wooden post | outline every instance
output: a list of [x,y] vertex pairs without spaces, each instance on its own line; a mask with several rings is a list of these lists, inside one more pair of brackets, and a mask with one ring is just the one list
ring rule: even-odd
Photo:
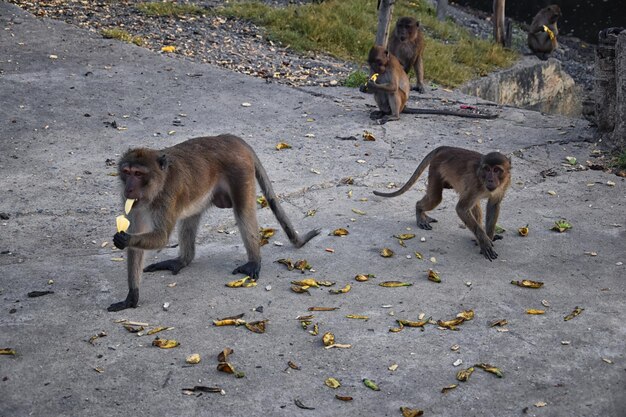
[[444,21],[446,17],[447,13],[448,0],[438,0],[437,3],[437,8],[436,12],[437,18],[440,21]]
[[494,34],[494,38],[495,42],[504,46],[505,42],[505,0],[493,0],[493,14]]
[[379,0],[378,6],[379,6],[378,26],[376,38],[375,43],[380,46],[387,47],[387,43],[388,39],[389,31],[395,0]]
[[600,31],[599,36],[595,59],[595,83],[594,88],[596,121],[600,132],[613,132],[615,125],[616,89],[617,91],[615,68],[616,70],[616,53],[615,49],[619,33],[621,32],[622,28],[609,28],[604,30]]

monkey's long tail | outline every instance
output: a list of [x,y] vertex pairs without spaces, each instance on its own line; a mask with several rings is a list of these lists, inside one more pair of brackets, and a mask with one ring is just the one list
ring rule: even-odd
[[498,117],[498,115],[490,113],[486,114],[483,114],[467,112],[451,110],[430,109],[416,108],[404,108],[402,113],[411,114],[423,114],[444,115],[448,115],[461,117],[483,119],[493,119]]
[[402,194],[409,190],[417,181],[421,175],[427,167],[434,156],[441,148],[440,146],[432,151],[428,154],[424,158],[418,166],[408,181],[399,189],[391,193],[384,193],[377,191],[373,191],[374,194],[379,196],[386,197],[394,197]]
[[318,235],[321,231],[321,229],[314,229],[310,231],[303,236],[297,234],[286,213],[280,204],[271,184],[268,176],[258,157],[254,154],[255,162],[255,175],[269,206],[293,245],[299,248],[305,245],[309,240]]

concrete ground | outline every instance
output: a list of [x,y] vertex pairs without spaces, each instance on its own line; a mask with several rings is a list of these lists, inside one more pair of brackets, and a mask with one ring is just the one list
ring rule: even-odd
[[[427,416],[626,416],[626,266],[625,180],[602,171],[574,170],[563,165],[566,156],[575,156],[583,165],[594,156],[593,132],[585,121],[508,108],[482,106],[499,114],[499,119],[477,121],[452,117],[404,115],[400,121],[378,126],[367,117],[374,99],[347,88],[293,89],[116,42],[59,22],[39,19],[0,1],[0,190],[0,348],[15,349],[16,355],[0,355],[0,416],[162,416],[401,416],[400,407],[423,409]],[[323,233],[301,249],[292,248],[281,230],[262,249],[264,260],[258,287],[241,289],[225,288],[234,267],[245,262],[245,253],[230,211],[213,209],[202,220],[195,261],[177,276],[164,273],[145,274],[139,308],[110,314],[105,307],[127,295],[124,252],[111,249],[115,215],[122,213],[114,162],[130,146],[166,147],[195,136],[233,133],[246,139],[260,156],[296,228],[302,232],[320,226]],[[456,196],[449,191],[433,214],[439,221],[431,232],[416,229],[413,204],[424,192],[424,179],[405,195],[391,199],[376,198],[371,192],[405,182],[426,153],[438,145],[460,146],[484,152],[499,150],[513,157],[513,179],[498,222],[507,230],[495,245],[500,258],[490,263],[481,256],[454,211]],[[453,331],[430,325],[390,333],[397,319],[416,320],[422,315],[446,321],[471,308],[476,316]],[[174,327],[157,335],[181,342],[170,351],[151,346],[154,335],[138,336],[125,330],[119,319]],[[353,286],[347,294],[332,294],[325,288],[298,295],[290,290],[290,281],[310,277]],[[267,332],[258,335],[242,327],[213,327],[212,320],[242,313],[247,321],[267,319]],[[477,99],[438,89],[411,101],[412,108],[443,100],[477,105]],[[502,379],[477,368],[467,383],[455,380],[457,371],[485,362],[501,369]],[[217,371],[217,354],[228,346],[235,350],[229,359],[244,378]],[[274,262],[281,258],[306,259],[316,271],[300,274]],[[350,349],[324,349],[320,335],[329,331]],[[320,331],[316,337],[302,328],[296,317],[311,314]],[[261,226],[279,228],[269,209],[258,209]],[[523,278],[545,282],[541,289],[520,288],[510,283]],[[556,219],[566,218],[574,227],[563,234],[550,230]],[[198,386],[219,387],[224,393],[186,393],[183,389]],[[377,284],[390,280],[410,282],[411,287],[383,288]],[[177,248],[168,248],[149,256],[162,260],[176,255]],[[425,277],[430,268],[438,271],[443,281],[437,285]],[[404,233],[417,234],[402,247],[393,236]],[[200,364],[187,365],[184,358],[195,352],[202,356]],[[366,377],[376,382],[381,391],[372,391],[361,382]],[[324,385],[329,376],[341,381],[337,390]],[[310,312],[312,306],[339,307],[336,311]],[[355,282],[355,274],[375,274],[368,282]],[[563,320],[576,306],[585,309],[578,317]],[[54,291],[37,299],[26,296],[31,291]],[[347,228],[347,237],[329,236],[337,228]],[[529,224],[529,236],[519,237],[516,229]],[[378,254],[386,246],[396,255],[385,259]],[[292,149],[275,151],[277,142],[291,143]],[[499,318],[509,321],[503,328],[488,326]],[[545,309],[545,315],[526,315],[526,309]],[[376,141],[363,141],[364,130],[374,134]],[[367,320],[346,318],[351,314],[368,316]],[[550,168],[557,176],[539,175]],[[334,395],[353,397],[346,403]],[[442,393],[452,383],[459,387]]]

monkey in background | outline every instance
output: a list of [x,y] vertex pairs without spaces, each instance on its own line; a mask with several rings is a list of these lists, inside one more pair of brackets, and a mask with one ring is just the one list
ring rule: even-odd
[[[416,203],[417,224],[421,229],[432,230],[430,223],[438,221],[425,214],[438,206],[441,201],[444,188],[453,188],[459,195],[459,200],[456,206],[456,212],[468,229],[475,235],[482,254],[491,262],[498,256],[493,247],[493,241],[502,238],[494,233],[500,210],[500,206],[511,181],[511,160],[501,153],[494,152],[484,155],[474,151],[454,147],[442,146],[431,151],[421,162],[409,180],[398,190],[391,193],[373,192],[376,196],[393,197],[403,194],[413,186],[427,167],[429,168],[426,195]],[[485,229],[482,225],[482,210],[480,205],[481,199],[487,199]]]
[[407,74],[413,67],[416,77],[416,86],[412,89],[424,94],[424,77],[423,58],[425,45],[423,33],[419,24],[413,17],[401,17],[398,20],[390,38],[388,49],[398,60]]
[[195,257],[195,241],[202,213],[211,206],[233,209],[249,261],[232,272],[241,273],[257,280],[261,265],[259,230],[256,214],[256,177],[272,211],[291,242],[298,248],[320,233],[319,229],[312,230],[303,236],[298,235],[278,200],[265,169],[251,147],[240,138],[232,135],[221,135],[214,137],[198,137],[159,151],[145,148],[131,149],[124,154],[118,164],[119,176],[124,187],[123,194],[125,199],[136,199],[129,214],[130,226],[129,233],[117,232],[112,240],[118,249],[128,248],[128,282],[129,290],[126,300],[108,306],[108,312],[137,307],[145,250],[162,249],[166,244],[178,220],[179,257],[147,266],[143,271],[169,270],[175,275]]
[[533,19],[528,32],[528,46],[535,55],[542,60],[546,60],[551,53],[556,49],[558,45],[557,38],[558,34],[557,21],[561,15],[561,8],[557,5],[551,5],[540,10]]

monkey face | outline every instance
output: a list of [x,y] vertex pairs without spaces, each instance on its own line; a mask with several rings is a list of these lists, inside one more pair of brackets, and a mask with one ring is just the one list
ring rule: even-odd
[[547,8],[550,10],[551,14],[549,19],[550,23],[555,23],[562,15],[560,7],[557,5],[552,5]]
[[160,157],[153,151],[146,149],[136,149],[125,154],[119,162],[119,177],[124,186],[124,197],[128,199],[136,199],[135,204],[139,204],[153,201],[162,189],[165,178],[165,173],[168,164],[164,155]]
[[417,28],[419,25],[415,19],[407,17],[402,17],[404,18],[399,19],[396,25],[396,36],[403,42],[412,39],[416,36]]
[[385,73],[389,58],[389,52],[380,46],[374,46],[370,51],[368,59],[368,62],[373,73],[383,74]]

